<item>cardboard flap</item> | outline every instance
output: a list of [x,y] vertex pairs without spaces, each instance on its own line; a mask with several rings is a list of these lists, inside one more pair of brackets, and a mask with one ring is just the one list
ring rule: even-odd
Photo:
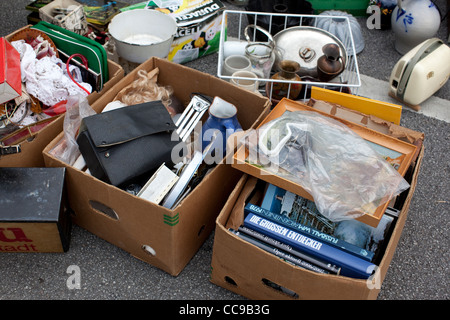
[[168,112],[160,100],[136,105],[130,106],[98,114],[84,118],[81,131],[86,130],[88,131],[96,147],[106,147],[116,145],[142,137],[162,132],[171,131],[177,129]]
[[250,196],[255,188],[258,181],[257,177],[248,176],[247,180],[239,197],[236,201],[228,220],[226,226],[227,229],[232,228],[236,230],[242,225],[244,218],[244,208],[246,204],[247,200]]

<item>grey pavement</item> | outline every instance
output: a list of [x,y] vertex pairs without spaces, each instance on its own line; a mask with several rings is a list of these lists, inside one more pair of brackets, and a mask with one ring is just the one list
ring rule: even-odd
[[[73,226],[70,250],[62,254],[0,254],[0,300],[208,300],[244,300],[244,298],[209,282],[214,233],[210,236],[179,276],[175,277],[133,257],[129,254],[79,227]],[[425,112],[416,112],[404,106],[400,123],[404,126],[425,133],[425,153],[417,185],[404,229],[379,295],[378,300],[446,300],[450,299],[449,268],[450,189],[449,179],[450,161],[450,126],[446,117]],[[365,27],[365,18],[358,18],[362,28],[366,46],[358,56],[359,72],[366,77],[362,89],[366,96],[374,95],[381,100],[390,101],[387,92],[380,91],[380,84],[386,84],[394,64],[402,57],[393,48],[393,34],[391,30],[370,30]],[[0,35],[4,36],[25,25],[28,12],[24,9],[29,0],[6,1],[2,0],[0,4]],[[213,75],[217,74],[217,53],[186,64],[188,66]],[[423,109],[432,109],[436,103],[450,108],[450,83],[448,82]],[[72,264],[81,268],[81,288],[71,290],[65,285],[69,276],[67,270]],[[448,37],[447,18],[442,23],[437,36],[447,42]],[[445,0],[435,1],[444,14],[449,8]],[[224,1],[229,9],[241,9],[235,7]],[[133,3],[140,1],[127,1]]]

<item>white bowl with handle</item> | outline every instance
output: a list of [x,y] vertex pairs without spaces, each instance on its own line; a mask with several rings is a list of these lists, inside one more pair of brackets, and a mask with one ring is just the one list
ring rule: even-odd
[[166,58],[170,51],[173,40],[178,28],[175,19],[169,15],[159,11],[151,9],[132,9],[134,10],[125,11],[115,16],[111,21],[109,25],[109,33],[114,41],[115,46],[118,56],[128,61],[136,63],[142,63],[152,57]]

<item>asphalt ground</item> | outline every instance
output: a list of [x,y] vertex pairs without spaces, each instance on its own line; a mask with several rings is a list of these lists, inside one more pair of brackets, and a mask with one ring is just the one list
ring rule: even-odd
[[[179,276],[175,277],[133,257],[129,253],[74,225],[69,252],[63,254],[31,253],[0,254],[0,300],[160,300],[246,300],[244,298],[209,282],[214,231]],[[446,300],[450,299],[449,274],[449,247],[448,232],[450,225],[449,211],[450,205],[449,164],[450,146],[449,123],[438,117],[431,117],[404,107],[401,122],[403,126],[425,133],[425,153],[415,192],[404,229],[377,300]],[[360,74],[377,80],[388,81],[392,68],[401,55],[394,50],[392,30],[370,30],[365,27],[366,18],[357,18],[361,25],[365,41],[365,49],[357,56]],[[2,0],[0,4],[0,35],[4,36],[27,24],[26,17],[29,12],[24,9],[29,0],[6,1]],[[211,54],[186,65],[213,75],[217,75],[217,54]],[[78,265],[81,271],[81,289],[69,289],[67,285],[69,266]],[[450,82],[433,95],[450,108]],[[437,36],[447,42],[448,37],[447,18],[442,22]],[[435,2],[443,13],[447,12],[448,4],[443,0]],[[229,4],[224,2],[228,9],[240,9]],[[364,88],[370,92],[373,88]],[[127,1],[133,3],[140,1]]]

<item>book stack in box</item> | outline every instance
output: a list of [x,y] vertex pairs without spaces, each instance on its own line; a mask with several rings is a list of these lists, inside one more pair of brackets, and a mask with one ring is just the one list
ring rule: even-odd
[[245,207],[245,216],[243,224],[236,230],[230,230],[240,237],[264,250],[274,254],[287,262],[318,273],[335,274],[361,279],[367,279],[374,273],[387,240],[393,227],[397,210],[390,208],[386,211],[377,227],[372,227],[356,220],[346,220],[338,222],[334,222],[321,215],[312,201],[268,183],[260,205],[248,202]]

